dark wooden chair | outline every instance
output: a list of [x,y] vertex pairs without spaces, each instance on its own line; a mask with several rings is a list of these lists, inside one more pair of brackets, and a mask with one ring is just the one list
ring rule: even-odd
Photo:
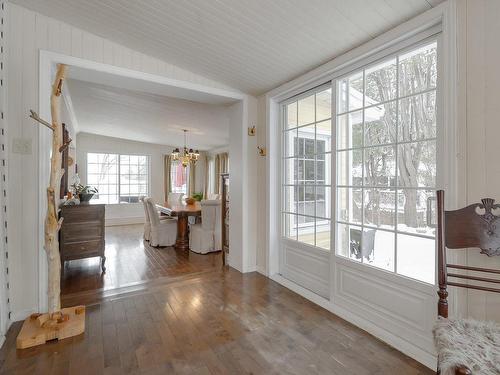
[[[489,257],[500,255],[500,204],[495,204],[493,199],[489,198],[482,199],[482,203],[473,204],[461,209],[450,211],[444,211],[444,191],[440,190],[437,194],[438,248],[438,279],[439,289],[438,316],[442,318],[448,318],[448,286],[461,287],[483,291],[500,293],[500,289],[493,286],[500,283],[500,278],[492,276],[488,277],[484,274],[500,275],[500,270],[496,269],[474,267],[456,264],[448,264],[446,258],[446,249],[456,249],[479,248],[481,253]],[[466,320],[439,320],[434,331],[435,337],[439,335],[448,337],[447,330],[460,333],[460,329],[474,329],[476,334],[482,322],[470,322]],[[453,347],[455,342],[437,340],[438,352],[438,374],[440,373],[439,362],[443,360],[441,355],[443,351],[450,356],[450,348],[440,348],[440,344]],[[454,366],[455,374],[473,374],[473,365],[469,363],[458,363]],[[481,368],[492,365],[488,363],[474,363]],[[485,339],[489,346],[489,339],[492,345],[498,346],[498,342],[491,341],[489,337]],[[493,327],[485,323],[485,328],[490,329]],[[470,337],[467,332],[463,332],[464,337]],[[449,366],[451,358],[447,358]],[[470,271],[464,275],[463,271]],[[482,353],[478,353],[480,358]]]

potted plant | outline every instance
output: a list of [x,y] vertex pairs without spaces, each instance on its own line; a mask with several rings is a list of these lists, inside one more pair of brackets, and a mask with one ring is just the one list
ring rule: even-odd
[[198,192],[200,193],[193,193],[192,198],[196,200],[197,201],[201,201],[203,198],[203,192]]
[[73,186],[76,195],[77,194],[81,203],[88,203],[94,195],[98,193],[98,189],[89,185],[75,184]]

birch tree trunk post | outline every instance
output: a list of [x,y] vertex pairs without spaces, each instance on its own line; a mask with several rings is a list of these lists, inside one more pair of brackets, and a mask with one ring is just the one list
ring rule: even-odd
[[48,311],[50,315],[60,311],[60,282],[61,264],[59,250],[58,234],[61,224],[58,219],[57,203],[56,192],[59,192],[61,178],[65,171],[61,168],[62,156],[60,152],[63,146],[62,124],[60,119],[61,97],[62,85],[66,75],[67,69],[67,65],[59,64],[57,68],[56,76],[52,88],[51,97],[52,137],[52,150],[49,185],[47,189],[47,201],[48,207],[45,222],[45,226],[44,247],[47,255],[48,267]]
[[66,338],[82,334],[85,330],[85,306],[81,305],[61,309],[60,294],[60,285],[61,265],[59,247],[58,234],[62,224],[62,218],[58,220],[58,197],[62,177],[65,172],[62,168],[62,152],[71,144],[71,139],[63,140],[63,128],[60,115],[62,87],[67,71],[67,65],[58,64],[55,79],[52,87],[50,103],[51,107],[51,123],[40,118],[38,114],[31,110],[29,116],[52,131],[52,148],[49,185],[46,190],[47,198],[47,211],[44,226],[44,248],[46,252],[48,263],[48,313],[36,313],[26,318],[16,340],[16,346],[19,350],[43,344],[50,340]]

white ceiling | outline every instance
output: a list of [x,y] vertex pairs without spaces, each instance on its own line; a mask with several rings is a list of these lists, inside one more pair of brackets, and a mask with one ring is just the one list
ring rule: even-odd
[[83,132],[150,143],[177,146],[182,146],[184,137],[182,129],[188,129],[188,146],[202,150],[208,150],[229,144],[229,119],[226,106],[194,102],[186,100],[116,87],[70,78],[67,82],[67,87],[78,123],[78,130]]
[[116,0],[11,0],[13,2],[147,54],[251,94],[263,93],[357,46],[414,16],[438,4],[443,0],[221,0],[214,1],[200,0],[146,0],[140,1]]

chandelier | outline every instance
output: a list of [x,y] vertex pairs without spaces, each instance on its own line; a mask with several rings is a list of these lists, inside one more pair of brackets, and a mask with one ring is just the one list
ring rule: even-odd
[[186,167],[191,163],[195,164],[198,159],[200,154],[198,150],[194,151],[193,150],[192,148],[188,149],[186,145],[187,130],[183,130],[184,134],[184,145],[182,153],[180,152],[179,148],[175,148],[172,152],[171,155],[173,160],[176,161],[180,161],[183,167]]

